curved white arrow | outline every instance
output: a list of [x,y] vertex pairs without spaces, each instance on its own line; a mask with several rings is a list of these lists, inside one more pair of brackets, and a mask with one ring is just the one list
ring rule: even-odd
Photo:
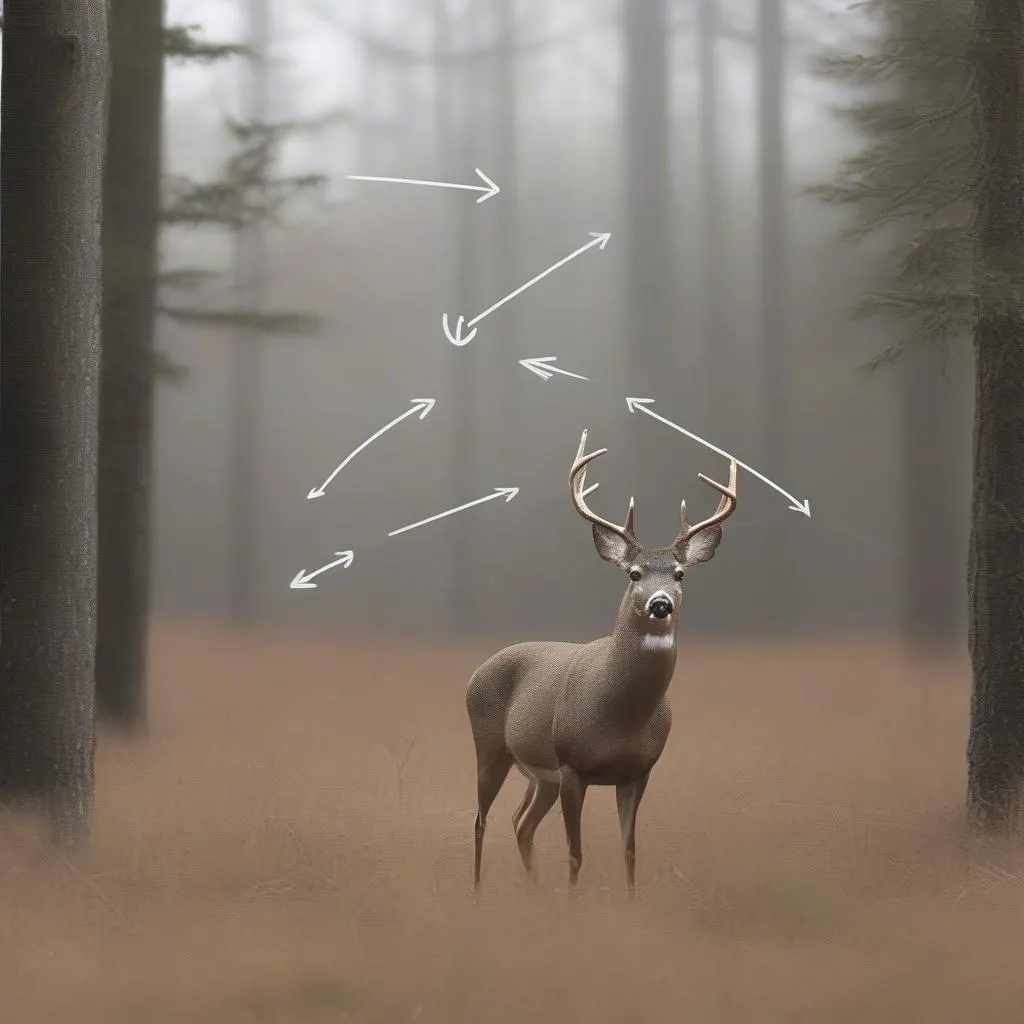
[[310,581],[317,576],[339,565],[343,565],[347,568],[352,564],[354,556],[352,550],[341,552],[335,552],[337,559],[320,568],[309,573],[302,570],[292,579],[290,589],[314,589],[319,585]]
[[487,186],[482,186],[414,179],[358,175],[347,175],[346,177],[353,180],[409,184],[474,191],[485,193],[475,201],[478,205],[500,192],[500,187],[477,167],[474,172],[485,182]]
[[801,513],[810,518],[809,499],[800,500],[750,466],[736,459],[732,455],[653,411],[647,407],[655,401],[648,398],[627,397],[626,401],[629,412],[634,413],[638,410],[692,439],[728,459],[733,460],[736,464],[780,493],[790,501],[790,508]]
[[308,501],[323,496],[327,488],[333,480],[348,463],[357,455],[394,426],[412,414],[419,412],[419,420],[424,419],[434,406],[436,399],[415,399],[410,409],[397,417],[380,429],[351,452],[335,469],[320,487],[314,488],[307,494]]
[[519,360],[520,365],[535,374],[543,380],[549,380],[555,373],[582,380],[589,381],[585,376],[570,372],[552,365],[558,357],[552,356],[546,357],[536,357]]
[[397,535],[472,507],[499,497],[504,497],[506,502],[510,502],[518,493],[519,488],[513,487],[511,488],[495,488],[494,492],[490,494],[475,500],[390,532],[389,537]]
[[[447,314],[442,315],[442,327],[447,338],[453,345],[462,346],[468,343],[476,334],[475,325],[506,303],[557,269],[596,245],[603,251],[612,234],[590,232],[593,239],[522,285],[467,322],[463,322],[465,317],[459,316],[454,336],[449,328]],[[463,325],[473,329],[467,336],[462,335]]]

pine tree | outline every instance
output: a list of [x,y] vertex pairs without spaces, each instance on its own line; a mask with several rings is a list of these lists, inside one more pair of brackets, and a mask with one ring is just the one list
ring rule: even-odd
[[112,72],[108,145],[105,165],[103,361],[100,427],[98,620],[96,682],[97,709],[100,717],[128,730],[144,725],[150,586],[151,456],[154,391],[157,379],[179,381],[186,371],[154,349],[157,317],[230,329],[241,324],[257,332],[274,335],[311,334],[319,329],[318,319],[291,311],[269,311],[256,316],[225,306],[198,301],[199,290],[217,277],[218,270],[206,267],[161,267],[158,262],[160,237],[169,227],[216,228],[233,233],[254,220],[275,218],[294,194],[319,183],[319,176],[281,177],[275,171],[281,143],[305,124],[247,124],[230,120],[225,125],[234,149],[215,180],[201,181],[163,175],[160,161],[163,99],[163,64],[168,60],[209,63],[248,56],[244,46],[203,41],[192,27],[163,25],[163,0],[111,0],[110,9]]
[[902,432],[904,631],[917,648],[932,652],[956,641],[959,592],[956,507],[950,496],[958,489],[959,476],[950,452],[954,445],[956,395],[943,365],[948,344],[966,344],[974,324],[971,218],[973,213],[971,163],[976,134],[971,115],[968,52],[971,4],[966,0],[871,0],[856,6],[881,33],[863,53],[830,54],[820,61],[819,72],[854,89],[857,99],[838,111],[863,140],[860,150],[843,162],[833,182],[811,190],[827,202],[852,207],[857,216],[849,234],[854,240],[874,236],[889,251],[875,289],[854,306],[855,316],[879,316],[898,328],[895,342],[876,354],[869,369],[901,362],[903,428]]

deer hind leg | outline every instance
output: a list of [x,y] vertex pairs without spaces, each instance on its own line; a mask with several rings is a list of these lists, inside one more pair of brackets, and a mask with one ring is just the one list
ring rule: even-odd
[[649,779],[649,772],[638,781],[616,787],[616,800],[625,861],[627,889],[630,895],[635,895],[635,836],[637,813]]
[[582,849],[581,828],[582,814],[587,785],[577,772],[568,766],[562,766],[559,793],[568,846],[569,862],[569,875],[568,884],[570,889],[575,888],[582,863]]
[[532,879],[536,877],[533,860],[533,841],[538,826],[559,798],[560,788],[558,782],[533,778],[528,792],[529,802],[521,811],[515,825],[515,832],[519,851],[527,876]]
[[478,810],[475,821],[474,830],[474,887],[479,889],[480,881],[483,841],[486,828],[486,817],[505,780],[514,760],[504,749],[488,757],[478,757],[477,787],[478,791]]
[[533,798],[536,786],[536,779],[524,770],[521,765],[517,765],[520,772],[528,783],[527,789],[519,805],[512,816],[513,832],[518,833],[519,822]]

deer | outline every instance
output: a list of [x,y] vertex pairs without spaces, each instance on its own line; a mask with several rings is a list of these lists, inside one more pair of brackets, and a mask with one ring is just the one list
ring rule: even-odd
[[500,650],[475,669],[465,695],[477,762],[477,811],[474,824],[474,891],[480,888],[482,849],[489,812],[514,764],[527,781],[526,791],[512,818],[514,835],[528,880],[536,881],[532,844],[537,828],[556,802],[560,801],[568,849],[569,892],[576,887],[582,863],[581,821],[585,796],[589,786],[615,786],[628,896],[636,895],[636,817],[653,768],[665,748],[673,721],[667,694],[676,664],[676,629],[686,568],[712,559],[723,536],[723,523],[736,509],[737,462],[731,459],[728,486],[699,473],[697,477],[722,495],[712,516],[690,525],[685,500],[681,502],[679,534],[668,548],[645,549],[634,529],[634,500],[631,496],[623,527],[594,514],[585,500],[600,484],[586,485],[586,468],[608,450],[604,447],[585,455],[588,433],[585,429],[567,481],[575,510],[592,526],[593,542],[600,557],[626,573],[627,584],[611,634],[584,644],[548,641],[519,643]]

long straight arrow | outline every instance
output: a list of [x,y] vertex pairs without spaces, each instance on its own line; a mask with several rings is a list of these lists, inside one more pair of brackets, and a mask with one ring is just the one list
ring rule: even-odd
[[507,504],[517,495],[519,488],[496,488],[493,493],[475,500],[390,532],[388,536],[394,536],[419,527],[496,498],[503,496]]
[[314,589],[319,585],[311,581],[317,576],[339,565],[343,565],[347,568],[352,564],[354,556],[352,551],[335,552],[337,559],[320,568],[309,573],[302,570],[292,579],[290,589]]
[[347,175],[348,179],[366,181],[408,184],[474,191],[485,193],[475,201],[479,204],[499,193],[501,188],[477,167],[474,172],[487,184],[483,186],[415,179],[357,175]]
[[411,415],[418,412],[420,420],[424,419],[435,405],[435,399],[414,399],[411,408],[391,421],[363,442],[355,449],[339,464],[321,486],[311,489],[306,498],[310,500],[323,496],[327,488],[333,480],[352,459],[390,429]]
[[[602,251],[611,237],[610,233],[590,233],[594,239],[546,269],[501,299],[466,323],[463,316],[458,317],[454,336],[450,331],[447,312],[442,317],[442,326],[447,339],[456,346],[462,346],[469,343],[477,332],[475,325],[506,303],[551,273],[588,250],[598,245]],[[471,328],[470,334],[462,336],[463,327]]]
[[[628,397],[626,401],[629,412],[634,413],[638,410],[679,432],[728,459],[733,460],[734,456],[650,409],[648,405],[653,404],[654,399]],[[791,503],[790,508],[803,514],[810,518],[809,499],[800,500],[750,466],[736,459],[738,465],[787,498]]]

